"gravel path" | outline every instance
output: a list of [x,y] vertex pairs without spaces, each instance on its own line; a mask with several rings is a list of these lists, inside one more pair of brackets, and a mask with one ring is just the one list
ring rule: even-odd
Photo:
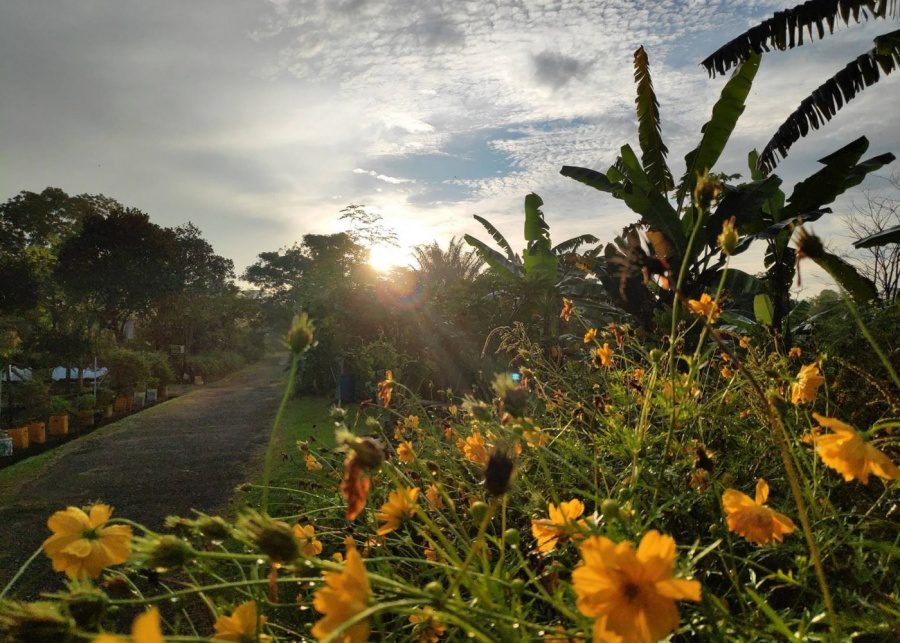
[[[56,510],[100,501],[113,505],[116,514],[155,528],[161,527],[167,514],[190,515],[191,508],[213,513],[224,510],[236,487],[251,475],[250,467],[263,455],[279,399],[284,369],[284,357],[269,357],[218,382],[126,418],[84,438],[67,443],[55,450],[53,460],[17,491],[14,499],[0,510],[0,590],[47,536],[46,519]],[[52,573],[48,559],[40,555],[13,593],[26,596],[61,586],[60,575]]]

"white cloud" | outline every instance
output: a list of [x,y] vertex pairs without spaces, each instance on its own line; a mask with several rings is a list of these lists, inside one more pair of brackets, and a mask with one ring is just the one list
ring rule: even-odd
[[355,168],[352,173],[368,175],[375,178],[380,181],[396,185],[410,183],[414,183],[415,181],[411,179],[407,179],[399,178],[377,173],[373,170],[367,170],[360,168]]

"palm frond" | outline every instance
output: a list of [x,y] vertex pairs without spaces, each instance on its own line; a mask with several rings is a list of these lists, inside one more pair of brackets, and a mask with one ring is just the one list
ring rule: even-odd
[[701,62],[711,77],[724,73],[749,57],[751,53],[760,54],[774,49],[783,50],[804,45],[804,29],[812,42],[814,28],[819,39],[824,38],[826,26],[829,34],[833,33],[835,24],[840,21],[847,25],[871,18],[897,17],[900,6],[899,0],[809,0],[797,6],[777,12],[770,18],[741,34],[721,47]]
[[575,252],[579,246],[586,244],[592,244],[599,243],[599,239],[593,235],[589,234],[583,234],[567,240],[557,245],[552,248],[552,253],[558,255],[570,252]]
[[653,88],[650,74],[648,57],[642,45],[634,53],[634,79],[637,86],[635,99],[638,122],[639,143],[641,148],[643,168],[659,192],[666,192],[674,188],[674,184],[671,172],[666,163],[668,150],[662,139],[659,109],[659,104]]
[[489,221],[478,215],[473,215],[474,218],[481,223],[493,238],[498,245],[504,250],[508,259],[513,262],[518,262],[518,256],[506,239],[503,234],[498,231]]
[[849,63],[840,71],[812,92],[782,124],[763,150],[759,158],[759,168],[766,176],[774,169],[780,160],[786,157],[790,147],[800,139],[830,120],[844,105],[854,99],[858,93],[879,81],[882,73],[888,75],[900,66],[900,30],[875,38],[875,45],[872,49]]

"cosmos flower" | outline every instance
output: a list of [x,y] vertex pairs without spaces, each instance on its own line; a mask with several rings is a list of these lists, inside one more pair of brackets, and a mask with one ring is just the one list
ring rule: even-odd
[[47,556],[51,558],[54,571],[65,572],[71,579],[97,578],[105,567],[126,562],[131,555],[132,529],[125,525],[105,525],[111,516],[113,509],[106,504],[96,504],[91,507],[88,514],[76,507],[70,506],[63,511],[57,511],[48,519],[47,526],[54,533],[43,542],[43,548]]
[[434,613],[433,608],[429,607],[424,608],[418,613],[409,616],[409,622],[414,625],[412,639],[417,643],[437,643],[441,636],[446,633],[446,627],[437,617]]
[[588,343],[592,342],[595,338],[597,334],[597,329],[592,327],[586,331],[583,337],[583,342],[587,344]]
[[398,489],[389,493],[388,499],[375,514],[376,518],[384,524],[375,532],[379,535],[385,535],[397,529],[403,519],[414,515],[417,508],[416,500],[420,490],[416,488],[399,487]]
[[672,568],[675,560],[676,550],[675,540],[652,529],[644,535],[636,551],[630,542],[624,541],[617,544],[605,537],[594,536],[587,539],[579,546],[583,561],[573,572],[572,581],[577,597],[577,607],[582,614],[596,619],[594,626],[594,641],[621,641],[631,643],[648,643],[665,638],[678,626],[680,618],[675,600],[700,601],[700,582],[674,577]]
[[[341,572],[323,572],[325,586],[315,592],[313,602],[314,609],[325,616],[314,624],[311,633],[319,642],[328,637],[337,628],[367,608],[371,598],[371,592],[367,575],[363,561],[354,545],[348,543],[344,567]],[[367,620],[363,620],[346,629],[338,640],[344,643],[364,643],[368,638],[370,627]]]
[[392,397],[392,393],[394,386],[394,382],[391,370],[386,370],[385,379],[378,383],[378,389],[377,396],[386,409],[389,405]]
[[690,311],[697,315],[707,318],[710,323],[714,322],[721,313],[721,310],[716,301],[712,299],[708,293],[703,293],[699,300],[690,299],[687,304]]
[[[157,608],[153,607],[135,618],[132,625],[130,642],[135,643],[165,643],[161,630],[160,619],[160,615]],[[129,639],[109,634],[103,634],[93,639],[93,643],[128,643]]]
[[800,358],[802,354],[802,352],[800,348],[795,346],[789,349],[788,356],[791,358]]
[[440,510],[444,508],[444,504],[440,492],[439,487],[433,483],[427,487],[425,492],[425,496],[430,506],[437,510]]
[[874,474],[886,480],[895,480],[900,478],[900,469],[882,452],[865,441],[862,435],[851,426],[834,418],[829,418],[813,412],[813,417],[821,426],[831,429],[833,433],[806,436],[814,444],[816,452],[826,465],[841,474],[846,481],[859,480],[864,484],[868,484],[869,475]]
[[740,535],[749,541],[758,545],[766,545],[774,541],[781,542],[786,534],[792,533],[795,529],[795,525],[790,518],[764,505],[770,491],[765,479],[759,479],[756,486],[755,500],[745,494],[734,489],[726,489],[723,494],[722,501],[729,530]]
[[400,461],[404,463],[410,463],[416,460],[416,455],[411,441],[403,441],[398,445],[397,454]]
[[550,502],[548,509],[549,519],[532,519],[531,524],[532,533],[537,541],[537,548],[542,553],[548,553],[554,549],[561,538],[577,538],[581,535],[580,531],[587,528],[585,519],[577,520],[583,513],[585,508],[583,503],[578,499],[573,499],[567,502],[561,502],[558,507]]
[[322,543],[316,539],[314,526],[310,524],[303,526],[298,524],[293,527],[294,535],[298,541],[301,555],[305,557],[312,557],[321,554],[323,547]]
[[273,639],[268,635],[258,634],[267,621],[267,616],[258,615],[256,601],[248,601],[236,607],[230,616],[220,615],[214,624],[215,634],[211,640],[216,641],[229,641],[240,643],[247,641],[257,641],[257,635],[260,643],[266,643]]
[[595,357],[598,363],[604,367],[609,368],[613,367],[613,357],[614,351],[610,348],[608,343],[604,343],[603,347],[599,348],[594,351]]
[[560,313],[560,318],[567,322],[570,321],[572,315],[574,311],[574,302],[567,298],[563,298],[563,306]]
[[313,471],[318,471],[322,470],[323,466],[311,453],[307,453],[304,457],[305,465],[308,470]]
[[821,375],[818,365],[815,362],[801,367],[797,377],[797,382],[792,384],[791,391],[791,402],[796,405],[807,402],[814,402],[818,388],[824,383],[824,379]]
[[479,464],[483,466],[487,464],[489,456],[488,448],[484,438],[480,432],[476,431],[460,442],[461,449],[466,459],[472,462]]

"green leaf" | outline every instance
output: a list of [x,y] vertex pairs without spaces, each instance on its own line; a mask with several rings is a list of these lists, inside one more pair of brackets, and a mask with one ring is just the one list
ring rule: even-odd
[[738,68],[723,88],[719,99],[713,107],[711,118],[701,129],[703,135],[699,145],[685,156],[686,172],[682,178],[677,193],[677,201],[680,208],[686,194],[693,190],[697,175],[714,167],[731,135],[738,120],[745,108],[745,103],[759,66],[760,58],[759,54],[751,54]]
[[542,239],[549,241],[549,225],[545,222],[543,214],[540,209],[543,204],[542,198],[533,192],[525,197],[525,219],[524,236],[527,241],[532,242]]
[[637,85],[635,102],[638,122],[639,143],[642,151],[643,168],[656,189],[663,193],[673,189],[674,185],[672,176],[666,162],[668,150],[662,139],[658,100],[653,89],[649,68],[649,62],[645,49],[641,46],[634,53],[634,78]]
[[744,591],[748,594],[773,625],[774,629],[790,641],[795,641],[800,642],[800,637],[793,633],[790,629],[772,608],[768,604],[765,600],[748,587],[744,587]]
[[578,247],[585,244],[594,244],[599,243],[599,239],[593,235],[589,234],[583,234],[567,240],[553,247],[552,250],[553,254],[558,255],[577,250]]
[[481,223],[498,244],[506,253],[507,258],[514,263],[518,263],[519,260],[517,255],[503,235],[488,221],[478,215],[473,215],[474,218]]
[[610,180],[607,176],[598,171],[586,168],[571,166],[563,166],[559,173],[598,190],[611,193],[620,188],[622,184]]
[[542,199],[535,192],[525,196],[525,225],[524,236],[528,243],[523,255],[525,274],[526,278],[547,284],[555,282],[557,273],[558,259],[552,252],[548,225],[540,208],[543,203]]
[[825,270],[840,286],[846,290],[857,303],[862,303],[878,299],[878,293],[875,284],[869,279],[861,274],[849,263],[837,256],[827,251],[816,252],[816,257],[810,257],[814,262]]
[[514,279],[521,276],[521,267],[510,261],[500,253],[470,235],[466,234],[464,238],[467,243],[474,248],[488,265],[502,274]]
[[858,240],[853,243],[854,248],[866,248],[882,246],[891,243],[900,243],[900,225],[899,225],[868,236]]
[[759,294],[754,297],[753,305],[755,318],[759,322],[767,326],[771,326],[774,318],[774,306],[771,297],[766,294]]

